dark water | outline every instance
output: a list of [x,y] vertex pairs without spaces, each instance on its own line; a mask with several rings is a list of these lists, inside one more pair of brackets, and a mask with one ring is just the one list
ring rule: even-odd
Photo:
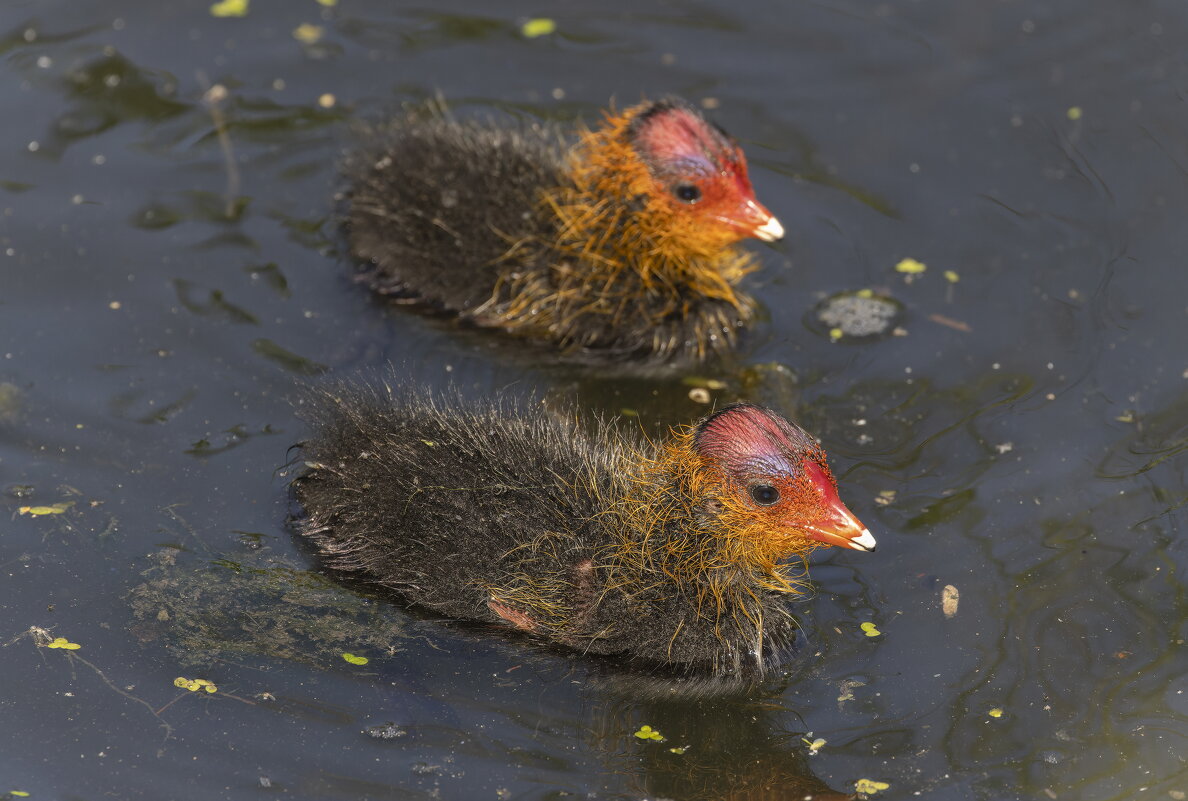
[[[0,529],[0,798],[96,798],[793,799],[875,780],[882,799],[1183,799],[1188,791],[1188,602],[1183,575],[1188,426],[1188,223],[1188,10],[1180,1],[925,2],[490,4],[255,2],[246,18],[213,18],[206,2],[7,2],[0,12],[4,125],[0,134],[0,461],[6,522]],[[304,434],[290,403],[299,383],[396,362],[416,381],[483,394],[505,387],[640,413],[646,426],[687,422],[702,412],[680,375],[627,379],[544,365],[507,343],[372,301],[348,280],[331,201],[347,120],[440,92],[461,109],[594,121],[605,102],[675,92],[702,103],[748,147],[758,194],[790,231],[750,283],[770,313],[735,365],[701,372],[724,383],[714,401],[750,396],[779,406],[824,437],[851,506],[879,537],[878,554],[823,553],[812,571],[816,592],[796,606],[811,642],[802,659],[763,688],[739,697],[689,701],[603,675],[596,664],[426,619],[322,579],[285,527],[287,448]],[[824,296],[867,287],[904,303],[903,337],[838,343],[806,319]],[[518,25],[547,13],[558,33],[527,40]],[[230,204],[219,114],[239,175]],[[929,268],[909,283],[894,265],[910,256]],[[218,693],[177,689],[177,677],[213,681]],[[314,44],[293,38],[301,23],[323,27]],[[212,84],[228,89],[216,112],[202,98]],[[941,608],[946,585],[960,593],[955,615]],[[644,723],[664,733],[663,743],[632,736]],[[69,503],[60,514],[21,514],[20,509]],[[56,636],[81,648],[37,648]]]

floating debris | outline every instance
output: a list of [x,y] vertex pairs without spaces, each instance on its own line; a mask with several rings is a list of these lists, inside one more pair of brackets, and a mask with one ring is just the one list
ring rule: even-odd
[[205,679],[189,679],[185,677],[178,677],[173,682],[174,686],[193,692],[203,689],[208,693],[212,694],[218,691],[215,684]]
[[557,27],[556,23],[553,19],[547,18],[532,18],[524,22],[521,27],[521,34],[527,38],[536,38],[542,36],[549,35],[555,32]]
[[843,702],[856,699],[853,690],[856,688],[866,686],[866,682],[855,679],[843,679],[839,684],[840,693],[837,700],[840,709]]
[[896,264],[895,269],[898,272],[909,275],[916,275],[924,273],[927,268],[925,264],[917,260],[910,258],[905,258]]
[[249,0],[223,0],[210,6],[210,13],[216,17],[243,17],[248,13],[249,5]]
[[859,779],[855,784],[855,789],[858,793],[867,794],[874,794],[889,789],[890,785],[888,783],[876,781],[868,779]]
[[942,591],[942,611],[946,618],[952,618],[957,614],[959,601],[959,590],[953,585],[946,585]]
[[61,502],[50,505],[28,506],[22,506],[18,508],[18,513],[22,515],[41,516],[62,514],[74,505],[75,501]]
[[389,722],[382,724],[374,725],[366,727],[363,732],[369,736],[376,739],[387,740],[397,739],[406,736],[407,731],[394,723]]
[[968,323],[937,313],[929,314],[929,320],[965,333],[970,333],[972,330]]
[[867,637],[876,637],[881,635],[881,631],[871,622],[862,622],[859,628],[864,632]]
[[292,34],[294,38],[303,43],[308,44],[312,44],[318,42],[322,37],[324,32],[323,27],[307,23],[303,23],[293,30]]
[[854,292],[845,292],[833,295],[818,304],[809,320],[810,328],[828,336],[831,341],[873,340],[891,335],[903,316],[903,306],[899,301],[867,289]]
[[[336,584],[329,578],[280,558],[266,549],[246,551],[238,561],[215,564],[205,560],[194,570],[177,564],[178,552],[168,549],[149,557],[154,567],[145,573],[146,582],[132,589],[128,596],[133,616],[132,633],[155,653],[163,647],[174,662],[205,672],[215,664],[236,663],[262,656],[324,667],[331,660],[336,661],[346,649],[388,653],[400,650],[400,641],[406,637],[400,617]],[[243,615],[244,608],[252,609],[252,615]]]

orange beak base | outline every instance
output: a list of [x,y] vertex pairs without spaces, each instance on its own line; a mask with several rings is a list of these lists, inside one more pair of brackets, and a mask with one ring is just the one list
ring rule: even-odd
[[806,523],[801,523],[798,527],[807,537],[827,545],[871,552],[876,550],[876,541],[868,530],[846,507],[840,500],[834,496],[825,516]]

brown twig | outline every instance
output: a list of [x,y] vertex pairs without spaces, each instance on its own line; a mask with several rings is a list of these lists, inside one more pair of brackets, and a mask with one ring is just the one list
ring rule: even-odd
[[[211,116],[223,156],[227,172],[227,186],[224,213],[229,220],[234,219],[236,203],[240,189],[240,177],[230,137],[227,131],[227,121],[220,104],[229,96],[228,90],[222,84],[216,84],[205,89],[203,100]],[[200,73],[199,82],[206,87],[207,82],[204,74]]]

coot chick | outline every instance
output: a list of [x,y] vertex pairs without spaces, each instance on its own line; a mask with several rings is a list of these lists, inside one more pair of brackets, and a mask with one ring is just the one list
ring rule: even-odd
[[395,591],[414,604],[456,618],[514,627],[547,641],[589,653],[618,654],[644,665],[667,666],[683,673],[761,675],[793,642],[797,625],[784,603],[802,592],[803,581],[786,561],[800,561],[821,544],[874,551],[875,539],[840,501],[823,449],[815,439],[771,410],[745,403],[728,406],[658,444],[638,442],[603,423],[590,431],[573,417],[558,418],[539,405],[484,404],[366,389],[334,388],[313,399],[308,416],[315,430],[298,457],[305,469],[292,486],[305,513],[296,526],[317,545],[329,565]]
[[783,226],[755,199],[743,153],[735,141],[686,102],[672,97],[606,113],[600,128],[580,131],[571,147],[558,129],[537,124],[512,127],[457,121],[443,110],[391,119],[364,132],[365,145],[348,158],[345,169],[349,183],[346,225],[352,254],[364,264],[360,277],[379,293],[427,304],[476,324],[551,343],[564,352],[615,360],[698,361],[731,349],[755,312],[755,302],[736,287],[744,275],[757,269],[754,257],[735,245],[748,236],[771,242],[783,238]]

